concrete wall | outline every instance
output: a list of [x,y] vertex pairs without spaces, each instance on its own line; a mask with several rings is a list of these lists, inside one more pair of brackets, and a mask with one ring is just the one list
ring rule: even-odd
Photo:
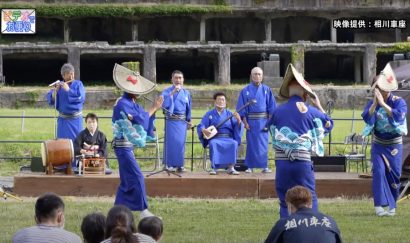
[[[355,109],[362,109],[369,99],[366,99],[367,93],[367,87],[348,87],[326,86],[317,86],[313,88],[317,93],[324,108],[328,100],[334,100],[335,108],[346,109],[351,109],[354,103]],[[20,108],[29,107],[44,108],[48,107],[45,97],[47,90],[33,90],[21,91],[21,89],[13,88],[14,89],[0,92],[0,108]],[[112,88],[103,88],[99,89],[93,88],[91,89],[86,89],[87,95],[85,108],[90,109],[111,109],[116,99],[120,96],[120,92],[116,91]],[[228,108],[235,109],[237,100],[239,94],[239,90],[233,90],[228,87],[215,90],[190,90],[193,98],[193,107],[206,109],[214,106],[212,96],[217,91],[222,91],[226,93],[228,98]],[[151,99],[155,96],[159,94],[159,90],[148,95]],[[278,89],[273,89],[274,94],[278,93]],[[143,104],[148,103],[143,100]]]

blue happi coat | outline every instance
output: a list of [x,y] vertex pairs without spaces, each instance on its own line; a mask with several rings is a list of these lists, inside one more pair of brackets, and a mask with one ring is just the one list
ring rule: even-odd
[[363,135],[373,134],[373,138],[371,150],[371,156],[373,177],[372,186],[374,201],[374,206],[389,206],[389,208],[396,208],[396,201],[399,195],[402,158],[402,136],[407,134],[407,123],[406,119],[407,107],[405,100],[400,97],[390,94],[386,102],[387,105],[391,107],[393,117],[389,116],[383,107],[377,105],[374,112],[371,116],[369,112],[373,100],[368,103],[364,109],[362,116],[366,124]]
[[207,112],[203,117],[200,123],[197,128],[198,136],[200,140],[204,147],[209,145],[211,165],[213,169],[224,168],[228,167],[228,165],[236,163],[237,153],[237,149],[241,142],[242,122],[240,125],[234,116],[221,125],[217,130],[218,131],[217,135],[209,140],[205,139],[202,132],[202,129],[205,129],[212,125],[217,126],[221,122],[232,115],[232,112],[224,108],[220,114],[216,108]]
[[171,92],[176,88],[173,84],[162,92],[162,96],[164,97],[163,108],[167,109],[166,113],[165,128],[164,155],[164,163],[169,167],[184,167],[184,161],[185,147],[187,128],[187,122],[191,122],[191,102],[192,104],[191,96],[188,90],[182,89],[171,96]]
[[[118,99],[114,107],[112,119],[114,142],[113,140],[114,150],[119,164],[120,184],[117,190],[115,202],[115,205],[124,205],[135,211],[141,211],[148,208],[148,204],[145,187],[144,178],[134,154],[134,146],[141,147],[145,147],[146,133],[149,122],[149,114],[140,105],[136,104],[130,96],[126,92],[122,97]],[[128,115],[132,115],[132,120],[128,120]]]
[[75,80],[67,85],[70,87],[69,91],[65,91],[63,88],[59,88],[57,95],[57,103],[55,104],[52,96],[54,89],[51,90],[47,93],[46,98],[50,106],[55,106],[59,114],[57,122],[57,138],[65,138],[70,139],[74,142],[77,136],[83,129],[82,111],[86,96],[85,90],[83,85],[80,80]]
[[237,110],[251,100],[256,100],[255,104],[251,105],[239,112],[242,119],[245,117],[251,129],[246,131],[246,151],[245,164],[250,168],[266,168],[268,164],[268,140],[269,142],[268,130],[266,126],[268,119],[272,114],[276,106],[275,99],[271,90],[268,86],[261,84],[257,86],[252,82],[243,89],[240,93],[237,104]]
[[305,104],[302,98],[296,95],[291,97],[287,102],[276,108],[268,124],[272,135],[272,143],[275,150],[276,177],[275,182],[276,190],[280,200],[280,215],[282,218],[288,216],[287,206],[285,200],[285,195],[287,190],[297,185],[301,185],[309,188],[312,194],[313,204],[313,209],[318,210],[317,199],[315,188],[315,180],[312,161],[311,163],[310,154],[313,153],[320,156],[324,155],[323,137],[333,128],[333,121],[329,116],[312,106]]
[[332,217],[326,215],[308,208],[300,208],[293,214],[286,218],[282,218],[277,221],[264,243],[298,243],[303,242],[326,243],[341,243],[342,241],[340,231],[337,224]]

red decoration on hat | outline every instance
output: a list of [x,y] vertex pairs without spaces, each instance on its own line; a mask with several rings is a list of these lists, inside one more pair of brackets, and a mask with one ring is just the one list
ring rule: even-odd
[[390,75],[386,77],[387,82],[392,83],[393,81],[393,77],[394,76]]
[[134,76],[130,75],[127,77],[127,81],[129,81],[134,85],[136,85],[138,81],[136,77]]

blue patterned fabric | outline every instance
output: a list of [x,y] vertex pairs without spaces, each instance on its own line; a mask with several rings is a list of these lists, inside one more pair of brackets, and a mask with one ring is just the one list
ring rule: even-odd
[[[272,134],[273,147],[277,150],[281,150],[290,155],[293,150],[309,151],[323,157],[324,152],[323,141],[324,136],[333,128],[333,122],[331,118],[314,107],[305,104],[302,98],[298,96],[291,96],[288,102],[277,107],[267,125],[270,126],[270,130]],[[289,216],[285,199],[285,195],[288,189],[296,185],[301,185],[307,187],[312,192],[313,208],[316,211],[318,207],[315,189],[315,180],[312,162],[304,160],[294,159],[288,157],[289,159],[275,161],[276,169],[276,179],[275,183],[280,202],[280,214],[281,218]]]
[[[397,144],[380,144],[373,140],[371,150],[371,155],[373,179],[372,184],[373,197],[374,201],[374,206],[387,206],[390,208],[396,208],[396,201],[399,195],[402,159],[402,152],[403,146],[401,143]],[[373,114],[369,113],[374,100],[369,101],[365,107],[362,116],[366,126],[363,131],[363,135],[368,135],[373,134],[379,141],[391,141],[407,134],[407,122],[406,120],[407,106],[406,102],[400,97],[390,94],[385,103],[391,108],[392,116],[389,116],[384,108],[379,105],[377,105]]]
[[[147,198],[145,188],[144,177],[136,160],[133,147],[115,147],[114,150],[119,163],[120,183],[116,194],[115,205],[124,205],[133,210],[141,211],[148,208]],[[114,140],[125,140],[130,142],[137,146],[143,147],[145,145],[146,131],[149,121],[149,114],[139,105],[135,102],[129,94],[124,93],[124,95],[115,102],[112,119]],[[132,116],[132,120],[129,120],[128,115]]]

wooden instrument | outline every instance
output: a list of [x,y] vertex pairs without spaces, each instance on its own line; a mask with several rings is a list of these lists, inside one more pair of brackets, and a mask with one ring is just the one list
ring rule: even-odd
[[41,145],[41,151],[43,164],[46,168],[46,174],[53,174],[54,166],[58,166],[67,165],[66,174],[72,174],[71,164],[74,158],[74,153],[73,144],[71,139],[58,139],[56,140],[50,140],[44,141]]
[[81,160],[81,169],[84,175],[89,174],[100,174],[105,175],[105,158],[95,157],[87,157],[87,156]]
[[[217,129],[221,126],[227,121],[233,117],[234,116],[232,113],[232,115],[228,117],[219,123],[215,126],[213,126],[213,125],[205,129],[208,130],[210,133],[210,135],[203,134],[204,138],[206,139],[210,139],[214,137],[218,132]],[[245,108],[251,105],[256,103],[257,101],[254,99],[253,99],[249,101],[237,110],[236,112],[239,112]]]

